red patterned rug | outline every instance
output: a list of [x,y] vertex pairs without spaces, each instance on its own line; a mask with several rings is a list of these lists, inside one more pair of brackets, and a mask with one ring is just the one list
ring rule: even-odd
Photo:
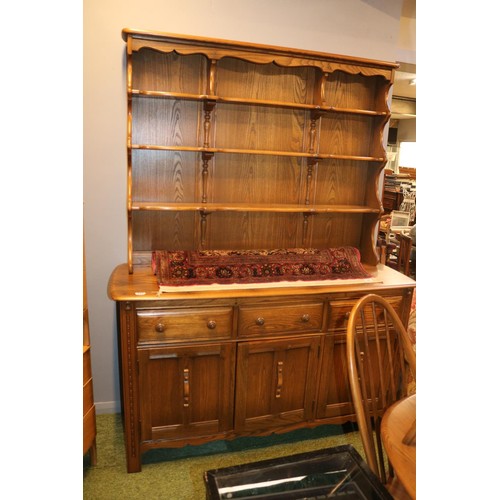
[[152,255],[152,267],[160,286],[265,283],[287,281],[308,281],[346,279],[364,279],[372,277],[362,266],[358,249],[354,247],[340,247],[324,249],[301,248],[266,250],[215,250],[193,251],[170,251],[164,250],[154,251]]

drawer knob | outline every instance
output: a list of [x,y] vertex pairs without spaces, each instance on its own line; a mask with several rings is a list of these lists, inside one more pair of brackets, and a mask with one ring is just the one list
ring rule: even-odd
[[265,322],[264,318],[262,317],[260,317],[256,319],[256,324],[260,326],[263,326]]
[[306,323],[309,322],[310,318],[310,315],[308,314],[304,314],[301,319],[302,321],[302,322]]
[[156,332],[161,333],[165,331],[165,325],[161,323],[157,323],[155,327]]
[[216,322],[217,321],[211,320],[207,322],[207,327],[210,329],[215,329],[216,327]]

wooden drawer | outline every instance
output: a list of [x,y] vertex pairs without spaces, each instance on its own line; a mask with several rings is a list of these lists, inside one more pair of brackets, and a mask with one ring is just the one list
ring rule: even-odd
[[[355,299],[349,299],[330,302],[329,306],[328,325],[328,331],[346,332],[349,316],[351,311],[358,299],[354,298]],[[389,296],[385,297],[394,308],[399,315],[401,311],[402,296]]]
[[238,332],[240,337],[252,337],[264,335],[276,335],[288,333],[313,332],[320,332],[322,327],[323,307],[323,302],[317,302],[313,303],[299,303],[276,305],[271,305],[265,304],[244,306],[240,307]]
[[83,415],[85,416],[86,413],[94,406],[93,399],[93,388],[92,379],[91,379],[84,384],[83,389]]
[[233,314],[232,307],[211,308],[175,309],[170,310],[166,309],[137,310],[138,338],[140,343],[152,343],[157,342],[170,343],[188,340],[205,340],[226,339],[231,337]]
[[84,346],[83,349],[83,384],[84,384],[89,381],[92,375],[91,370],[90,347],[88,346]]

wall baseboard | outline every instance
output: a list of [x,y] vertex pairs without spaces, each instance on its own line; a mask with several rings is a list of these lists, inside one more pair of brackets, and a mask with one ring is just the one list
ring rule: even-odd
[[96,414],[106,414],[121,413],[121,406],[119,401],[109,401],[107,402],[95,402]]

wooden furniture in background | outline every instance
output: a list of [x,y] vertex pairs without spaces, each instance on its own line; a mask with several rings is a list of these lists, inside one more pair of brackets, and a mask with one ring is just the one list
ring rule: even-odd
[[402,232],[391,235],[389,244],[387,241],[388,238],[379,238],[379,245],[381,249],[381,263],[382,261],[382,255],[385,260],[384,263],[388,266],[410,277],[415,274],[414,270],[411,267],[411,260],[413,244],[411,236]]
[[384,457],[385,450],[379,446],[380,441],[380,424],[385,411],[394,403],[408,396],[409,384],[412,379],[416,381],[416,357],[409,336],[398,315],[392,306],[385,298],[375,294],[368,294],[357,302],[352,310],[347,327],[347,352],[349,381],[359,430],[365,452],[368,465],[394,495],[400,488],[397,478],[391,477],[391,469],[387,472]]
[[[405,190],[412,190],[416,189],[416,169],[414,168],[399,167],[399,173],[395,174],[389,169],[384,170],[384,179],[383,202],[384,212],[387,214],[395,210],[408,210],[405,208],[400,208],[405,198]],[[414,197],[417,195],[414,192]]]
[[395,190],[396,189],[385,188],[383,194],[383,203],[384,211],[388,214],[395,210],[399,210],[399,208],[403,200],[403,192]]
[[416,180],[416,168],[406,167],[399,166],[399,172],[400,174],[408,176],[409,179]]
[[397,477],[412,498],[416,499],[416,393],[393,404],[384,414],[381,423],[381,438],[389,460],[393,467]]
[[396,270],[410,277],[410,261],[412,246],[412,238],[406,234],[400,233],[395,236],[398,242]]
[[90,461],[92,465],[96,465],[97,461],[96,444],[96,416],[93,395],[93,386],[91,366],[91,360],[89,322],[87,295],[86,273],[85,250],[84,247],[83,264],[83,454],[90,453]]
[[[245,435],[261,435],[304,427],[355,420],[347,376],[345,338],[348,314],[357,299],[373,290],[390,300],[404,322],[408,319],[415,281],[378,264],[375,230],[382,208],[377,187],[386,159],[382,136],[390,115],[387,102],[396,64],[292,49],[124,29],[122,35],[127,44],[128,152],[128,262],[117,266],[109,281],[108,296],[118,303],[122,393],[128,472],[141,471],[141,454],[154,448],[182,446]],[[346,245],[358,247],[363,264],[377,276],[374,282],[347,284],[254,289],[240,288],[158,293],[158,284],[151,270],[152,250],[241,249],[314,247],[323,248]]]

